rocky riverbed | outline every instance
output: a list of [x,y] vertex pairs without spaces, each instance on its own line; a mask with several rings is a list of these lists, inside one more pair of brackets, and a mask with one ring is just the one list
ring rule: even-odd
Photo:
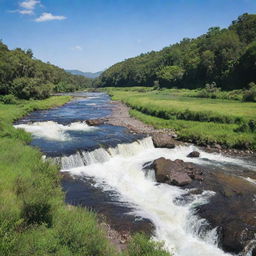
[[[252,255],[256,255],[255,245],[256,225],[256,184],[250,181],[256,180],[256,172],[248,170],[246,173],[237,169],[232,172],[226,172],[219,168],[204,168],[204,170],[200,167],[190,163],[186,163],[180,160],[172,161],[161,158],[151,163],[145,163],[145,168],[154,168],[157,181],[179,186],[185,189],[190,189],[188,193],[200,193],[204,190],[210,190],[215,192],[215,194],[208,203],[197,207],[197,214],[201,217],[207,220],[212,229],[217,227],[220,240],[219,245],[226,251],[235,253],[244,252],[243,256],[251,250]],[[176,133],[168,129],[157,129],[134,118],[129,115],[129,108],[120,102],[112,102],[113,106],[113,111],[111,116],[100,121],[113,125],[123,126],[135,133],[142,133],[152,137],[155,147],[161,147],[174,148],[175,146],[184,144],[177,140]],[[220,153],[232,156],[240,156],[255,157],[255,152],[225,149],[218,145],[212,147],[208,146],[203,149],[212,153]],[[200,157],[197,153],[191,152],[193,157]]]
[[96,211],[99,215],[104,217],[101,222],[111,241],[121,250],[133,232],[142,231],[154,235],[159,241],[164,241],[170,253],[174,247],[177,255],[186,256],[188,251],[190,256],[207,255],[221,256],[225,253],[217,247],[216,243],[227,252],[238,253],[243,252],[242,256],[255,256],[255,218],[256,214],[255,203],[256,175],[255,160],[250,152],[242,157],[238,150],[236,153],[228,152],[228,158],[223,154],[224,150],[215,145],[214,149],[207,147],[203,149],[177,140],[177,136],[173,131],[166,129],[158,130],[129,116],[129,108],[119,102],[111,102],[106,94],[84,94],[85,98],[76,99],[60,108],[44,111],[35,112],[20,121],[19,127],[25,128],[33,134],[32,145],[39,147],[48,158],[54,158],[60,165],[62,169],[62,187],[66,194],[65,200],[69,204],[82,206]]

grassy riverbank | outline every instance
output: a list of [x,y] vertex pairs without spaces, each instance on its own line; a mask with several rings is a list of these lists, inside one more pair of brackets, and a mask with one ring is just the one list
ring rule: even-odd
[[[104,231],[99,227],[97,217],[94,213],[88,211],[77,207],[69,207],[64,202],[64,194],[61,189],[60,183],[59,170],[57,166],[42,161],[42,155],[38,150],[27,145],[27,143],[31,140],[31,136],[22,130],[13,129],[12,122],[34,110],[43,109],[59,106],[69,101],[71,97],[63,96],[59,96],[40,101],[35,100],[25,101],[19,101],[15,104],[0,104],[0,212],[0,255],[4,256],[53,255],[65,256],[72,255],[90,256],[95,255],[104,256],[120,255],[109,242]],[[133,256],[147,255],[152,256],[156,255],[165,256],[169,255],[158,246],[151,242],[143,235],[139,235],[134,237],[127,249],[122,255]]]
[[237,100],[202,98],[198,98],[194,90],[179,90],[175,89],[154,90],[147,88],[141,88],[137,87],[132,89],[122,88],[108,88],[107,90],[114,100],[120,100],[131,107],[131,115],[157,128],[169,128],[175,130],[181,140],[195,143],[201,145],[207,145],[220,144],[225,147],[229,148],[250,149],[256,150],[256,103],[252,102],[244,102]]

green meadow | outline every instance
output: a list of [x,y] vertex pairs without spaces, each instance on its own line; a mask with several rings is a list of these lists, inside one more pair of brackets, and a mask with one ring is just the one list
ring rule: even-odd
[[123,252],[119,253],[109,241],[105,232],[100,227],[96,214],[83,208],[67,206],[64,202],[64,194],[61,188],[60,183],[59,167],[48,162],[43,162],[41,152],[27,144],[31,141],[31,136],[23,130],[13,128],[12,122],[34,110],[56,107],[68,102],[71,98],[66,96],[60,97],[53,97],[43,100],[19,100],[14,104],[0,104],[0,213],[0,256],[26,256],[30,255],[43,256],[48,255],[69,256],[74,255],[93,256],[91,255],[108,256],[120,255],[127,256],[136,256],[143,255],[154,256],[158,255],[165,256],[169,255],[160,245],[150,241],[149,238],[142,234],[138,234],[133,237],[130,242],[127,249]]
[[237,100],[233,100],[217,98],[199,98],[197,90],[177,89],[173,89],[153,90],[149,88],[136,87],[131,89],[127,88],[117,88],[107,88],[107,90],[114,100],[119,100],[128,105],[131,109],[130,114],[148,124],[150,124],[157,128],[169,128],[175,130],[178,136],[181,140],[195,143],[199,145],[207,145],[220,144],[224,147],[228,148],[249,149],[256,150],[256,102],[244,102],[239,99],[239,93]]

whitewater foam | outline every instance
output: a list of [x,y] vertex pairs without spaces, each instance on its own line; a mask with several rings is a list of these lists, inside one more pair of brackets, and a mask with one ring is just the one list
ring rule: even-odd
[[[163,184],[156,184],[153,172],[143,171],[143,164],[154,160],[160,157],[164,157],[172,160],[179,159],[188,160],[186,157],[187,153],[191,152],[191,148],[182,146],[174,149],[166,149],[154,148],[151,138],[146,138],[129,144],[121,144],[114,148],[104,149],[99,149],[92,152],[81,152],[70,161],[70,166],[67,161],[62,169],[73,175],[91,177],[103,191],[115,191],[119,193],[120,201],[128,202],[133,208],[132,214],[136,216],[150,219],[155,227],[155,231],[154,238],[160,241],[164,241],[167,249],[175,255],[180,256],[196,256],[200,255],[215,256],[230,255],[225,253],[217,247],[218,241],[217,228],[210,231],[207,221],[195,216],[194,211],[196,206],[206,203],[214,192],[206,191],[200,195],[191,195],[192,199],[189,203],[179,204],[175,202],[178,197],[182,197],[187,191],[174,186]],[[221,161],[223,156],[219,155],[213,156],[209,153],[214,161]],[[197,163],[204,161],[203,159],[188,159]],[[206,157],[207,153],[200,152]],[[81,166],[73,168],[74,165]],[[202,230],[202,226],[207,227]],[[225,158],[228,162],[230,160]]]
[[45,122],[37,122],[25,124],[22,124],[14,125],[15,128],[23,129],[28,132],[33,134],[33,136],[50,140],[62,141],[66,141],[71,139],[69,135],[68,136],[67,131],[82,131],[86,132],[91,131],[98,128],[92,126],[88,126],[85,122],[75,122],[68,125],[59,124],[59,123],[52,121],[47,121]]

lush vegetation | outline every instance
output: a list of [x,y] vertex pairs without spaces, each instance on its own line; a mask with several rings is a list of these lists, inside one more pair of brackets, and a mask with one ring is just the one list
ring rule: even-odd
[[105,232],[101,229],[95,214],[85,209],[69,206],[64,203],[64,194],[61,189],[59,170],[57,166],[42,160],[42,155],[38,150],[27,145],[31,140],[31,136],[23,130],[17,129],[12,126],[13,121],[33,110],[42,109],[61,105],[70,100],[69,96],[62,96],[60,97],[53,97],[43,100],[16,100],[9,105],[0,103],[0,199],[0,255],[5,256],[22,256],[35,255],[39,256],[52,255],[67,256],[71,255],[82,256],[90,256],[95,255],[104,256],[156,256],[161,255],[165,256],[170,255],[162,249],[161,245],[153,242],[143,235],[136,235],[131,241],[126,251],[119,253],[108,240]]
[[[19,48],[10,51],[7,46],[0,41],[0,95],[12,95],[20,99],[43,99],[49,97],[52,92],[67,92],[82,89],[91,86],[92,80],[83,76],[73,75],[60,68],[33,58],[33,54],[31,50],[27,50],[25,51]],[[5,103],[5,98],[1,101]]]
[[190,88],[188,89],[202,88],[209,84],[215,84],[217,88],[224,90],[237,89],[245,89],[249,91],[245,100],[255,100],[255,94],[256,88],[251,90],[248,86],[249,83],[256,82],[256,15],[243,14],[226,29],[221,29],[217,27],[210,28],[207,33],[194,39],[185,38],[180,42],[165,48],[157,52],[153,51],[124,61],[116,64],[105,71],[95,83],[96,85],[106,87],[112,86],[116,87],[133,86],[140,86],[176,88]]
[[143,88],[135,87],[130,90],[130,88],[108,88],[107,90],[114,100],[120,100],[132,108],[130,113],[137,118],[158,128],[169,128],[175,130],[181,140],[192,142],[201,145],[207,145],[220,144],[228,148],[232,147],[242,149],[256,149],[256,103],[250,102],[243,102],[236,100],[230,100],[214,98],[199,98],[196,96],[202,92],[199,90],[175,89],[153,90],[149,88]]

